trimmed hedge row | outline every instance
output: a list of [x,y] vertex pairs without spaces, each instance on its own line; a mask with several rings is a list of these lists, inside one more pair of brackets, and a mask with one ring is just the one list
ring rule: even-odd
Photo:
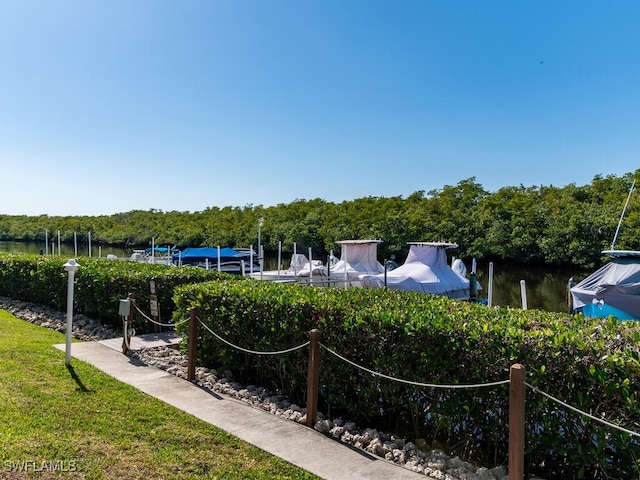
[[[606,418],[634,431],[640,431],[640,365],[639,334],[636,324],[537,311],[487,307],[418,293],[377,290],[316,288],[251,281],[241,282],[219,281],[176,288],[176,321],[187,317],[192,307],[212,330],[234,344],[256,351],[278,351],[305,343],[312,328],[321,330],[323,345],[357,364],[390,376],[418,382],[440,384],[478,384],[508,379],[510,365],[522,362],[527,370],[527,382],[579,409]],[[340,416],[414,438],[422,437],[433,445],[445,445],[468,458],[487,462],[506,463],[508,434],[508,385],[460,390],[421,388],[379,378],[349,365],[322,349],[321,384],[321,409],[334,417]],[[528,389],[526,458],[529,472],[548,478],[629,478],[640,473],[640,446],[637,438],[594,422]],[[278,390],[294,402],[305,403],[307,348],[276,357],[248,355],[226,345],[200,328],[199,363],[233,371],[237,379]]]
[[[159,286],[158,295],[161,321],[166,324],[172,317],[174,308],[173,298],[174,290],[177,286],[196,282],[204,282],[219,278],[231,278],[230,275],[193,267],[171,268],[161,265],[117,261],[98,258],[83,257],[78,259],[80,266],[75,274],[74,309],[77,313],[83,313],[108,325],[119,328],[123,325],[118,313],[119,300],[126,298],[129,293],[134,294],[140,309],[148,314],[150,294],[149,281],[155,278]],[[0,253],[0,295],[46,306],[62,311],[66,310],[68,274],[63,266],[67,258],[32,255]],[[146,322],[139,322],[136,326],[139,332],[153,331],[153,326]]]

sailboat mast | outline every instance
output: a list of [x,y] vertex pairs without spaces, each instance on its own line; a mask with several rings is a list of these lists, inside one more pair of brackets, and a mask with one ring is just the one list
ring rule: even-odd
[[619,220],[613,240],[611,246],[611,250],[614,250],[614,247],[624,215],[626,211],[626,209],[630,200],[630,198],[635,186],[635,177],[631,187],[626,201],[622,212]]

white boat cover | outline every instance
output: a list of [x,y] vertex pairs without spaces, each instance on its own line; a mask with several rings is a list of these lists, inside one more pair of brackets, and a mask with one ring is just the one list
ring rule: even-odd
[[347,279],[356,279],[363,274],[378,274],[384,272],[384,268],[381,263],[377,260],[377,247],[381,240],[346,240],[337,242],[341,247],[341,255],[340,260],[330,267],[330,272],[331,277],[344,277],[346,272]]
[[611,261],[570,289],[574,310],[595,303],[606,304],[636,317],[640,317],[640,252],[628,251],[605,251],[613,257]]
[[[298,254],[296,253],[292,255],[290,265],[287,271],[288,274],[293,274],[298,275],[305,267],[309,262],[308,258],[303,254]],[[308,265],[306,269],[308,275],[309,270]]]
[[[409,254],[404,264],[387,273],[387,288],[396,290],[417,291],[450,297],[456,299],[469,299],[469,280],[453,271],[447,263],[446,248],[456,247],[458,245],[447,243],[418,242],[410,244]],[[384,273],[376,275],[361,275],[360,279],[366,288],[381,288],[385,286]]]
[[271,280],[280,279],[293,281],[299,277],[310,277],[310,268],[312,276],[321,276],[326,274],[325,268],[321,260],[315,260],[309,261],[306,255],[297,253],[292,255],[290,265],[287,270],[272,270],[260,272],[253,271],[252,277],[258,279],[269,279]]
[[299,254],[293,254],[291,265],[288,270],[289,274],[293,273],[295,267],[295,272],[297,272],[297,276],[302,277],[316,276],[325,274],[325,269],[321,260],[312,260],[310,263],[305,255]]

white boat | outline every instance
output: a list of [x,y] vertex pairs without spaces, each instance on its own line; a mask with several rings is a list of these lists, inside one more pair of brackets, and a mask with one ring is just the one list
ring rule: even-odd
[[330,261],[326,273],[328,283],[337,286],[363,287],[360,278],[363,275],[375,275],[384,273],[384,267],[377,259],[377,247],[381,240],[345,240],[337,242],[341,247],[340,259],[332,265]]
[[287,269],[262,271],[255,271],[250,276],[255,279],[275,281],[279,280],[285,282],[294,282],[302,280],[308,281],[309,278],[317,277],[321,277],[327,273],[321,260],[310,260],[303,254],[294,253],[291,258],[290,265]]
[[377,258],[377,245],[382,242],[378,240],[345,240],[337,242],[341,247],[341,256],[339,260],[333,256],[333,251],[328,262],[325,266],[320,260],[310,260],[305,255],[293,253],[290,267],[286,270],[274,270],[259,272],[254,272],[251,276],[256,279],[311,284],[320,286],[353,287],[362,287],[359,276],[366,273],[375,274],[384,272],[384,268]]
[[147,263],[173,266],[173,257],[180,252],[178,249],[165,247],[154,247],[152,248],[147,248],[143,250],[134,250],[129,259],[136,262],[143,263]]
[[[373,275],[361,275],[360,279],[365,288],[386,288],[394,290],[417,291],[444,296],[454,299],[465,300],[470,299],[470,280],[463,275],[453,270],[447,263],[446,249],[455,248],[459,245],[454,243],[432,242],[409,242],[410,249],[405,264],[385,273]],[[466,268],[459,270],[465,272]]]

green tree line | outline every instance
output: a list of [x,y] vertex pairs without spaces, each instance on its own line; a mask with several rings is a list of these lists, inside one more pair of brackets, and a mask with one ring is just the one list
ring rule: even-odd
[[[490,193],[473,177],[428,192],[417,191],[405,197],[367,197],[336,203],[318,199],[297,199],[290,203],[272,206],[212,207],[196,212],[141,210],[98,216],[30,216],[0,215],[0,240],[44,241],[46,230],[51,235],[59,230],[62,242],[72,242],[75,233],[79,241],[86,241],[90,231],[92,241],[98,244],[128,247],[149,246],[153,237],[158,245],[175,245],[179,248],[206,246],[257,247],[258,223],[262,217],[261,242],[266,252],[277,252],[280,241],[283,253],[292,253],[295,241],[299,252],[311,247],[316,258],[338,249],[336,241],[354,239],[382,239],[378,251],[382,259],[394,254],[401,260],[408,251],[407,241],[444,241],[458,243],[456,256],[521,264],[569,265],[591,268],[603,262],[601,251],[610,247],[633,180],[640,175],[640,168],[632,173],[594,177],[590,184],[582,186],[509,186]],[[616,241],[615,249],[640,249],[640,200],[634,190]]]

